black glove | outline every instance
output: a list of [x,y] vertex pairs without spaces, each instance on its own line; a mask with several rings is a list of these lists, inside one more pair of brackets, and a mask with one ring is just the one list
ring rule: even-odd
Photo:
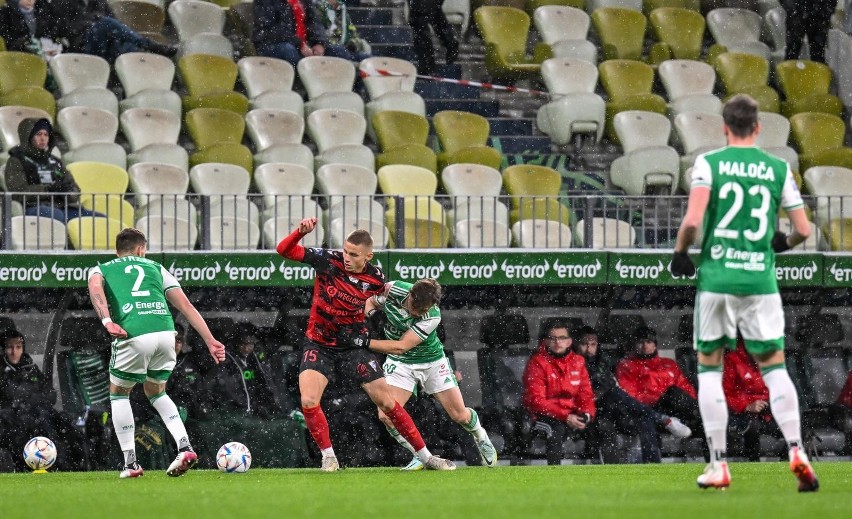
[[781,253],[786,251],[792,248],[788,245],[787,236],[783,231],[776,231],[771,241],[771,246],[773,250],[777,253]]
[[688,277],[692,277],[697,272],[694,264],[687,252],[675,252],[672,259],[670,267],[670,271],[673,277],[679,277],[683,276]]
[[364,324],[355,324],[340,327],[336,337],[337,345],[344,348],[368,348],[371,340],[369,331]]

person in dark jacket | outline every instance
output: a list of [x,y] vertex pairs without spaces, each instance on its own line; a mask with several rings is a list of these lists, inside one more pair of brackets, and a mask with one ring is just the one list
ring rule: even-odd
[[642,463],[659,463],[661,459],[659,428],[663,427],[679,439],[691,436],[691,430],[678,419],[662,414],[639,402],[626,393],[618,386],[614,374],[615,363],[608,354],[599,347],[597,331],[593,327],[585,326],[575,332],[574,351],[585,358],[587,368],[595,395],[595,400],[598,411],[598,419],[593,423],[589,434],[591,442],[597,445],[606,460],[606,453],[613,452],[615,445],[615,436],[597,425],[608,422],[613,424],[617,430],[638,434],[640,445]]
[[803,39],[807,36],[810,57],[811,61],[825,62],[825,53],[828,32],[831,27],[831,18],[837,5],[837,0],[783,0],[782,5],[786,11],[786,25],[787,35],[786,60],[798,59],[803,45]]
[[554,323],[540,342],[538,349],[531,357],[526,366],[523,379],[524,383],[523,404],[535,421],[535,429],[546,435],[546,457],[549,465],[558,465],[564,457],[563,442],[567,433],[581,433],[595,417],[596,409],[593,392],[584,359],[571,350],[572,342],[567,325],[563,323]]
[[177,53],[177,47],[160,43],[140,35],[115,18],[107,0],[52,0],[51,5],[52,26],[55,36],[66,40],[71,51],[97,55],[112,63],[119,55],[129,52],[151,52],[171,57]]
[[53,128],[47,119],[26,118],[20,122],[18,132],[21,144],[12,148],[9,152],[9,158],[5,166],[5,177],[8,192],[37,193],[45,195],[24,195],[20,199],[26,208],[25,214],[49,217],[65,223],[70,219],[80,216],[89,216],[97,214],[78,206],[79,189],[73,178],[64,166],[61,160],[51,153],[55,146]]
[[226,360],[217,367],[214,393],[223,396],[219,403],[223,408],[238,410],[265,418],[281,412],[277,395],[272,383],[269,370],[259,354],[255,352],[256,332],[253,325],[249,323],[238,323],[226,354]]
[[319,56],[325,55],[350,60],[359,59],[342,46],[330,44],[313,2],[298,0],[256,0],[253,4],[254,26],[253,42],[257,51],[258,55],[284,59],[295,67],[302,57]]
[[9,0],[0,10],[0,36],[5,40],[5,44],[8,51],[15,51],[42,54],[41,38],[52,39],[54,35],[51,29],[49,4],[43,0]]
[[443,0],[409,0],[409,24],[413,31],[413,43],[417,60],[418,72],[422,74],[433,74],[435,67],[435,56],[430,27],[434,30],[438,38],[446,49],[446,56],[445,60],[447,64],[454,63],[458,57],[459,44],[442,9]]

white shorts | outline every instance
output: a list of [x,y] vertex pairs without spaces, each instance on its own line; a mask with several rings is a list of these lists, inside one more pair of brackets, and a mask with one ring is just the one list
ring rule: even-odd
[[176,358],[175,345],[175,331],[161,331],[146,334],[124,340],[117,340],[112,344],[109,370],[111,383],[121,387],[131,387],[135,384],[150,381],[156,383],[166,383],[175,365]]
[[738,328],[742,335],[747,349],[751,353],[761,354],[783,349],[785,321],[781,299],[779,293],[762,295],[742,296],[697,291],[694,318],[694,346],[697,351],[707,354],[721,347],[735,348]]
[[389,385],[400,388],[413,393],[419,384],[427,394],[435,394],[458,386],[454,373],[446,357],[427,363],[411,364],[395,361],[388,357],[383,365],[386,380]]

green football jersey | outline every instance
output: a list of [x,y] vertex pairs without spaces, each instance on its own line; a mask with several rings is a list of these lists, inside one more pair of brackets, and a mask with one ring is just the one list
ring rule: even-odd
[[742,147],[729,146],[700,155],[696,160],[692,175],[692,187],[710,187],[710,196],[703,223],[703,239],[697,288],[703,291],[736,295],[754,295],[778,293],[775,270],[775,254],[770,244],[776,229],[779,206],[789,210],[802,207],[803,202],[788,165],[785,161],[752,146]]
[[174,331],[174,324],[165,295],[165,291],[181,287],[176,279],[159,263],[145,258],[134,256],[123,256],[99,265],[89,270],[89,277],[98,274],[103,275],[105,293],[112,320],[128,332],[128,338],[161,331]]
[[426,314],[415,319],[403,308],[403,303],[413,285],[409,283],[400,281],[389,282],[385,295],[379,295],[373,296],[373,302],[383,310],[387,318],[387,323],[384,329],[385,337],[390,340],[398,340],[410,329],[423,341],[402,355],[388,355],[393,360],[409,364],[415,364],[431,362],[444,357],[443,346],[437,335],[436,330],[441,320],[441,312],[437,305],[432,306]]

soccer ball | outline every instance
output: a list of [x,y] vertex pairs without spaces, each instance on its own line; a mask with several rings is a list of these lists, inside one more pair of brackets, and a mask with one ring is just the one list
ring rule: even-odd
[[242,473],[248,471],[251,465],[252,457],[248,448],[240,442],[228,442],[219,449],[216,459],[217,466],[222,472],[231,473],[235,472]]
[[54,465],[57,457],[57,450],[54,444],[49,438],[38,436],[29,440],[24,447],[23,456],[26,463],[32,470],[44,470],[49,468]]

